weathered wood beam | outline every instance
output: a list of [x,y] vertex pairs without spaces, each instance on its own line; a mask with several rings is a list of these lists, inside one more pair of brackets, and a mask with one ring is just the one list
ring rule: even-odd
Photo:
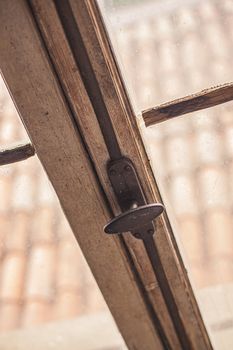
[[[162,346],[156,332],[146,303],[139,286],[129,258],[128,253],[118,238],[109,237],[103,233],[103,226],[110,220],[111,211],[98,180],[88,153],[64,94],[46,50],[30,9],[26,1],[22,0],[1,0],[0,5],[0,66],[4,77],[10,90],[20,115],[35,147],[39,158],[55,190],[75,236],[125,341],[129,349],[154,350],[162,350]],[[53,2],[45,0],[41,2],[42,8],[53,6]],[[85,111],[84,116],[89,115],[84,103],[81,99],[81,106]],[[50,26],[56,21],[51,18]],[[74,74],[74,67],[69,67]],[[58,33],[57,42],[61,40]],[[62,63],[66,67],[65,58]]]
[[13,147],[6,149],[1,149],[0,152],[0,166],[3,165],[5,165],[17,162],[24,160],[35,155],[35,150],[32,144],[25,144],[23,145],[18,145],[20,146]]
[[200,92],[190,95],[165,103],[153,108],[148,109],[142,112],[142,114],[145,124],[147,127],[182,115],[208,108],[216,106],[233,100],[233,83],[226,83],[218,86],[203,90]]
[[[103,228],[110,216],[110,203],[113,216],[120,212],[106,173],[106,164],[109,159],[109,153],[106,147],[96,114],[83,81],[62,25],[53,1],[39,0],[30,0],[30,9],[24,0],[5,0],[0,3],[0,28],[2,38],[0,44],[0,64],[13,96],[45,169],[60,199],[61,203],[75,235],[98,283],[129,349],[154,350],[163,348],[155,329],[152,313],[156,313],[162,322],[167,336],[172,344],[172,350],[180,348],[177,337],[167,311],[151,266],[142,243],[125,233],[123,242],[116,238],[103,236]],[[79,1],[69,0],[73,15],[78,26],[92,66],[122,154],[131,158],[135,165],[148,202],[152,202],[161,200],[144,148],[134,115],[102,21],[96,1],[90,0]],[[172,291],[192,344],[192,349],[199,350],[212,349],[191,288],[167,216],[158,219],[155,241]],[[36,28],[35,18],[40,29]],[[56,1],[60,4],[67,1]]]
[[[135,116],[128,99],[127,93],[114,56],[96,1],[91,0],[79,1],[75,0],[65,1],[55,1],[56,9],[54,3],[43,0],[30,0],[31,6],[50,56],[74,115],[90,155],[100,182],[115,215],[120,212],[106,173],[106,165],[109,159],[109,153],[106,147],[95,110],[92,103],[87,86],[83,82],[81,72],[77,63],[80,58],[79,41],[75,27],[72,23],[75,19],[84,44],[99,87],[100,93],[108,113],[122,154],[129,157],[134,163],[148,202],[161,201],[160,195],[153,176],[137,125]],[[192,343],[193,349],[203,350],[212,349],[204,326],[175,241],[168,219],[165,215],[157,221],[157,231],[155,239],[164,268],[181,315]],[[149,298],[152,304],[153,310],[161,320],[172,349],[181,348],[168,313],[158,284],[153,273],[151,265],[142,243],[125,233],[124,241],[131,255],[132,265],[140,275],[144,290],[145,299]],[[66,25],[71,27],[67,36],[60,19],[65,16]],[[67,11],[62,11],[62,5],[71,6],[72,12],[67,15]],[[148,339],[142,347],[148,349],[153,348]],[[136,343],[136,348],[143,349],[140,345]],[[58,6],[60,10],[60,18],[58,18]]]

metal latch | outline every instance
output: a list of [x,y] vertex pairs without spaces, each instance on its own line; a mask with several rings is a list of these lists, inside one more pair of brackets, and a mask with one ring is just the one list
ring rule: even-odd
[[106,233],[115,233],[130,232],[137,238],[142,239],[149,235],[153,235],[155,231],[153,220],[159,216],[164,211],[164,207],[161,203],[147,204],[136,172],[132,162],[126,158],[121,158],[121,159],[109,162],[107,168],[108,175],[118,201],[120,207],[123,213],[114,218],[103,228]]
[[[107,168],[108,175],[121,209],[122,213],[114,218],[104,227],[104,231],[109,234],[117,233],[130,232],[135,237],[142,240],[157,280],[169,313],[171,318],[182,348],[184,350],[192,349],[191,344],[181,317],[174,297],[171,289],[156,245],[153,236],[155,232],[155,225],[153,221],[164,211],[164,207],[161,203],[147,204],[142,188],[135,169],[132,162],[126,158],[120,158],[120,159],[109,162]],[[156,326],[165,350],[169,350],[173,348],[164,332],[164,330],[159,319],[156,317]]]

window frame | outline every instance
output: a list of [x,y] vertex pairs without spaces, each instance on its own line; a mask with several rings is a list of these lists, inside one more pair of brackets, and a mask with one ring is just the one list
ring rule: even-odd
[[[112,216],[119,214],[119,207],[107,176],[106,165],[109,159],[109,155],[96,114],[78,68],[53,1],[39,0],[30,0],[29,5],[23,0],[5,0],[0,3],[0,25],[2,36],[0,47],[0,66],[21,117],[38,155],[59,198],[64,211],[80,246],[129,349],[164,349],[154,327],[153,312],[160,318],[166,335],[175,350],[179,346],[179,342],[149,260],[142,243],[128,234],[123,234],[123,238],[115,237],[108,237],[103,234],[103,227]],[[76,23],[78,26],[93,69],[120,148],[123,154],[132,160],[135,166],[148,203],[161,201],[161,197],[148,160],[134,114],[96,1],[90,0],[69,0]],[[155,240],[165,272],[193,349],[199,350],[212,349],[210,341],[204,324],[166,213],[157,222],[157,230]]]

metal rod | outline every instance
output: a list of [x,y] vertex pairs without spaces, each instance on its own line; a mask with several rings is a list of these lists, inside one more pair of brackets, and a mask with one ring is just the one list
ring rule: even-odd
[[172,350],[173,348],[171,345],[167,336],[164,328],[157,314],[154,309],[153,305],[148,295],[145,291],[145,289],[141,279],[139,273],[136,268],[132,257],[129,251],[129,249],[127,245],[124,240],[123,236],[120,236],[120,241],[124,248],[128,253],[127,255],[132,269],[134,272],[138,285],[140,291],[146,301],[148,311],[150,314],[151,318],[164,350]]
[[176,303],[166,276],[163,265],[160,258],[156,245],[154,241],[153,235],[149,235],[142,239],[147,253],[157,280],[167,307],[169,313],[172,319],[174,327],[183,350],[188,350],[192,349],[192,347],[184,325],[182,320]]
[[18,146],[7,149],[0,150],[0,166],[3,165],[5,165],[17,162],[22,161],[32,156],[34,156],[35,152],[35,150],[32,144],[24,144]]
[[203,90],[200,92],[181,98],[168,102],[156,107],[148,109],[142,112],[142,114],[146,127],[186,114],[200,110],[212,107],[233,100],[233,83],[226,83],[218,86]]

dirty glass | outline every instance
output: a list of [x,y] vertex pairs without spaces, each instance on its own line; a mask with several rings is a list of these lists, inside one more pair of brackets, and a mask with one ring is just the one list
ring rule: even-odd
[[[24,161],[0,167],[0,348],[5,350],[16,349],[21,350],[32,349],[77,349],[77,343],[82,350],[107,350],[111,349],[122,350],[126,348],[100,291],[76,241],[72,232],[62,211],[54,191],[36,155]],[[30,141],[20,120],[3,80],[0,75],[0,149],[6,148]]]
[[215,349],[226,350],[233,348],[233,219],[232,215],[233,201],[233,103],[227,103],[220,106],[190,114],[146,129],[140,115],[141,111],[159,104],[221,83],[230,82],[233,77],[233,67],[231,63],[233,48],[233,2],[229,0],[156,0],[152,1],[112,0],[98,0],[129,92],[134,105],[142,135],[164,202],[205,322]]

